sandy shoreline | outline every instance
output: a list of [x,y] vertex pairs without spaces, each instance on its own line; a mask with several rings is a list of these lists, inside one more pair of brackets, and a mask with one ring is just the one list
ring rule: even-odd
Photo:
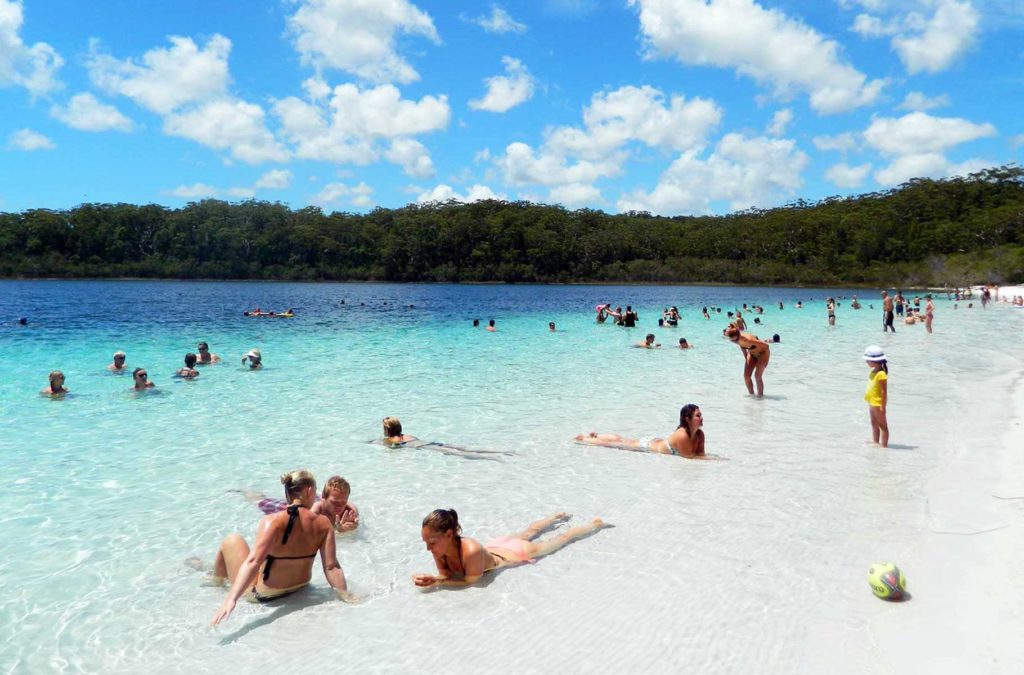
[[881,667],[880,672],[905,673],[1024,673],[1024,650],[1019,639],[1024,632],[1024,611],[1020,603],[1024,595],[1024,567],[1019,554],[1024,548],[1024,453],[1024,371],[1017,371],[1009,384],[1010,390],[999,409],[990,411],[1007,423],[980,428],[982,421],[968,427],[962,447],[927,484],[927,524],[915,552],[899,563],[907,576],[912,600],[895,606],[882,602],[868,627],[873,644],[872,662]]

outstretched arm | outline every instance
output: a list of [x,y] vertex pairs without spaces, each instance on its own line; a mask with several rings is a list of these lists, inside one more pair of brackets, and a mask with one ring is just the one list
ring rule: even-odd
[[336,551],[336,544],[333,526],[328,531],[319,550],[325,577],[340,599],[347,601],[352,600],[353,596],[348,592],[346,578],[337,558]]
[[266,559],[272,540],[272,536],[276,528],[271,525],[272,519],[266,516],[259,523],[256,541],[254,546],[238,571],[236,578],[227,596],[219,609],[211,621],[210,626],[216,625],[230,616],[243,593],[255,583],[260,567]]

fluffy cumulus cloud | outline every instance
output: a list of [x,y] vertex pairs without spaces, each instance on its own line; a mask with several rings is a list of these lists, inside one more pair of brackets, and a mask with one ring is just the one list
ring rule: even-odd
[[896,108],[900,110],[919,111],[925,111],[943,107],[950,105],[950,100],[948,96],[944,94],[929,98],[921,92],[914,91],[907,94],[904,100]]
[[229,152],[232,157],[246,163],[255,164],[268,161],[282,161],[288,158],[288,153],[275,139],[265,125],[265,114],[260,106],[237,100],[217,100],[167,116],[164,121],[164,133],[190,139],[212,148]]
[[190,185],[181,185],[165,194],[185,199],[203,199],[217,196],[219,192],[217,188],[200,182]]
[[795,117],[790,109],[784,109],[775,112],[771,121],[766,130],[768,136],[778,137],[784,135],[786,130]]
[[344,199],[351,205],[359,207],[367,207],[373,204],[373,188],[364,182],[360,182],[354,186],[349,186],[343,183],[329,183],[316,195],[312,198],[311,203],[320,206],[327,206],[338,203]]
[[505,75],[493,76],[485,80],[487,91],[483,98],[469,101],[470,109],[502,113],[529,100],[534,94],[534,79],[526,67],[517,59],[506,56],[501,59],[505,69]]
[[935,117],[923,112],[913,112],[898,118],[875,117],[863,135],[868,145],[890,158],[891,162],[874,173],[874,177],[879,184],[887,186],[896,185],[913,178],[958,175],[968,170],[976,170],[983,160],[970,160],[962,165],[953,164],[944,154],[948,149],[960,144],[996,135],[996,128],[990,123],[977,124],[961,118],[947,118]]
[[[979,14],[970,0],[916,0],[917,9],[925,11],[913,11],[882,16],[875,14],[860,14],[855,18],[852,29],[863,37],[868,38],[890,37],[893,50],[897,53],[911,75],[922,72],[935,73],[945,70],[974,44],[980,30]],[[885,9],[884,4],[867,8],[879,12]]]
[[30,45],[25,44],[19,34],[24,20],[23,3],[16,0],[0,0],[0,88],[11,86],[19,86],[25,88],[34,96],[44,95],[62,86],[56,75],[64,61],[54,48],[45,42],[40,42]]
[[298,0],[299,7],[288,19],[288,28],[303,63],[314,66],[318,71],[329,68],[344,71],[370,82],[377,83],[394,82],[407,83],[420,79],[416,70],[396,52],[395,35],[400,33],[423,36],[435,43],[441,43],[431,17],[407,0]]
[[522,33],[527,30],[527,26],[511,17],[506,10],[497,5],[491,5],[491,14],[480,16],[470,20],[482,28],[487,32],[499,34],[506,33]]
[[190,139],[211,148],[225,152],[233,159],[252,164],[287,159],[288,153],[266,126],[264,110],[261,106],[238,99],[229,93],[230,78],[228,60],[232,45],[229,39],[216,33],[201,48],[189,37],[171,36],[169,48],[155,48],[148,51],[139,59],[118,59],[101,51],[97,43],[93,43],[87,63],[92,81],[102,90],[128,97],[139,105],[162,116],[164,134]]
[[[283,137],[294,146],[295,156],[306,159],[365,165],[382,157],[402,166],[409,175],[425,177],[433,174],[433,164],[424,146],[411,137],[444,129],[450,121],[450,110],[446,96],[424,96],[418,101],[403,98],[395,85],[384,85],[363,89],[351,83],[335,87],[328,99],[308,101],[289,96],[274,105],[274,113],[280,121]],[[381,148],[385,141],[389,147]]]
[[842,60],[839,43],[825,38],[812,28],[775,9],[766,9],[752,0],[629,0],[629,4],[638,8],[642,31],[651,55],[675,58],[687,65],[706,65],[731,68],[773,88],[777,95],[785,97],[796,91],[809,93],[811,106],[821,114],[837,113],[872,103],[877,99],[885,83],[880,80],[868,81],[867,76]]
[[452,186],[445,184],[438,184],[432,190],[420,192],[416,199],[417,203],[438,202],[445,202],[452,200],[467,203],[490,199],[501,200],[506,200],[508,196],[503,193],[499,194],[492,191],[490,187],[479,184],[473,184],[465,194],[458,193]]
[[721,122],[722,110],[714,101],[698,98],[688,100],[680,95],[673,95],[667,100],[661,91],[649,86],[637,87],[628,86],[612,91],[595,94],[583,114],[583,127],[558,127],[548,131],[545,147],[555,154],[575,156],[590,160],[604,160],[631,141],[637,141],[650,147],[678,151],[702,147],[706,142],[707,136]]
[[727,201],[731,209],[741,209],[764,204],[792,194],[803,185],[801,175],[808,162],[808,156],[797,148],[793,140],[761,137],[749,138],[741,134],[731,133],[724,136],[706,159],[697,150],[683,152],[662,175],[657,186],[650,192],[636,191],[619,199],[618,208],[622,211],[649,211],[661,214],[683,214],[709,212],[715,201]]
[[230,82],[228,59],[232,45],[228,38],[215,33],[201,49],[190,37],[170,36],[170,48],[155,48],[148,51],[137,61],[132,59],[120,60],[101,51],[98,43],[94,42],[87,60],[90,76],[95,85],[108,93],[126,96],[139,105],[158,114],[167,114],[186,105],[224,96]]
[[825,174],[825,178],[840,188],[849,189],[861,187],[863,184],[872,167],[871,163],[866,163],[855,166],[851,166],[845,163],[839,163],[826,170]]
[[621,175],[620,161],[610,160],[597,162],[584,160],[572,161],[561,155],[549,153],[538,153],[527,144],[517,142],[508,145],[504,154],[495,159],[495,164],[503,170],[506,182],[520,186],[535,185],[556,186],[572,184],[588,184],[600,178]]
[[53,149],[57,147],[55,143],[47,137],[26,127],[10,134],[8,141],[8,147],[15,149],[26,151],[47,150]]
[[831,136],[825,135],[813,137],[813,143],[818,149],[824,151],[838,151],[844,153],[858,149],[859,143],[857,135],[852,132],[845,132]]
[[72,97],[66,106],[55,105],[51,107],[50,115],[68,126],[79,130],[96,132],[112,130],[128,132],[133,129],[133,122],[120,112],[115,107],[101,102],[93,95],[89,93],[81,93]]

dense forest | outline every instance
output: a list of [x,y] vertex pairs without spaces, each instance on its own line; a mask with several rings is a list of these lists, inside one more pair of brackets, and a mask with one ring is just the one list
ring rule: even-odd
[[279,202],[202,200],[174,210],[158,205],[84,204],[69,210],[32,209],[19,213],[0,213],[0,277],[107,277],[464,282],[708,282],[762,284],[962,285],[981,282],[1019,283],[1024,281],[1024,169],[1011,165],[947,180],[916,179],[890,191],[809,203],[802,200],[779,208],[745,211],[723,216],[658,217],[641,211],[615,215],[594,210],[492,200],[466,204],[455,202],[410,205],[397,209],[378,208],[366,214],[326,213],[314,206],[294,211]]

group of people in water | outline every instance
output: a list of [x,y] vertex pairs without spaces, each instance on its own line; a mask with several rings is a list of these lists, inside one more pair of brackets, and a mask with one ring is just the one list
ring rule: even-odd
[[[209,351],[208,343],[204,341],[197,344],[197,353],[189,352],[184,355],[184,366],[175,371],[174,377],[191,380],[199,377],[200,371],[197,367],[221,363],[221,357]],[[148,370],[139,366],[131,370],[127,364],[127,354],[119,350],[114,353],[110,364],[105,367],[107,371],[117,374],[131,373],[133,383],[132,390],[143,391],[155,388],[155,383],[149,380]],[[41,390],[41,394],[53,397],[62,397],[70,392],[64,385],[66,377],[61,370],[53,370],[49,375],[49,385]],[[253,370],[262,368],[262,355],[259,349],[255,348],[248,351],[242,358],[242,364]]]

